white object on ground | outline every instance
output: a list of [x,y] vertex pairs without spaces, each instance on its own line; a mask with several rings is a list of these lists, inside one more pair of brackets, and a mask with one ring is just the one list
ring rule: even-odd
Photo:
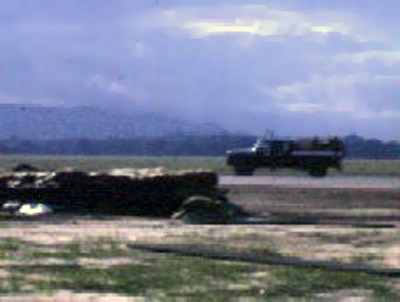
[[20,208],[17,213],[21,215],[30,216],[34,216],[39,215],[48,214],[52,212],[52,209],[48,206],[44,204],[40,203],[26,203],[28,204],[23,204]]
[[2,211],[11,212],[16,212],[22,205],[22,203],[18,201],[13,200],[9,200],[2,205],[1,209]]

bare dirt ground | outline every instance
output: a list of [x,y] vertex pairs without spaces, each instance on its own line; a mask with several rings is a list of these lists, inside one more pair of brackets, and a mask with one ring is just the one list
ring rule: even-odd
[[[18,238],[40,244],[53,245],[105,237],[128,242],[171,244],[189,243],[194,244],[216,244],[238,250],[245,250],[250,247],[259,248],[266,247],[276,249],[281,253],[307,259],[317,259],[324,260],[339,259],[344,262],[350,262],[358,258],[367,259],[370,265],[400,269],[400,192],[398,188],[397,180],[392,179],[388,185],[382,178],[372,186],[358,180],[358,185],[349,186],[347,180],[308,180],[312,185],[292,186],[290,177],[285,180],[275,178],[272,183],[263,178],[222,179],[221,186],[229,189],[228,197],[233,202],[254,213],[277,217],[277,224],[251,225],[184,225],[178,221],[132,217],[79,217],[55,216],[42,220],[0,221],[0,238]],[[8,302],[25,301],[75,301],[79,302],[94,301],[145,301],[144,297],[130,297],[114,295],[86,294],[77,294],[64,291],[51,294],[40,294],[33,296],[17,296],[0,297],[0,301]],[[374,227],[356,226],[360,222],[378,224]],[[296,222],[304,222],[304,217],[309,218],[314,222],[309,224]],[[13,264],[0,260],[0,267]],[[107,261],[134,261],[127,259],[110,259]]]

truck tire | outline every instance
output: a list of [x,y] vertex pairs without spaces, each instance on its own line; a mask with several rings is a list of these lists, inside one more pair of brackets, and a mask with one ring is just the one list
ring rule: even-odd
[[234,166],[235,175],[242,176],[249,176],[253,175],[255,168],[253,166],[247,165],[238,165]]
[[318,166],[320,167],[311,167],[308,172],[310,176],[315,177],[325,177],[327,173],[327,167],[323,166]]

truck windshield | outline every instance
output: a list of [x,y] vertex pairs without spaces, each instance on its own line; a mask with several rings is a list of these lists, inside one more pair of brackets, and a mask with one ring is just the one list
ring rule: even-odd
[[260,152],[269,153],[271,149],[271,142],[263,139],[262,138],[257,140],[254,146],[255,149]]

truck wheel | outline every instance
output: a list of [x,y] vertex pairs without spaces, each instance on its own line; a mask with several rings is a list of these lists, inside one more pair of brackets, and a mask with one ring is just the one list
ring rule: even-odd
[[235,166],[234,169],[236,175],[245,176],[249,176],[253,175],[255,169],[251,166],[244,165],[242,166]]
[[322,177],[326,176],[327,172],[327,168],[325,167],[314,167],[309,170],[309,175],[313,177]]

